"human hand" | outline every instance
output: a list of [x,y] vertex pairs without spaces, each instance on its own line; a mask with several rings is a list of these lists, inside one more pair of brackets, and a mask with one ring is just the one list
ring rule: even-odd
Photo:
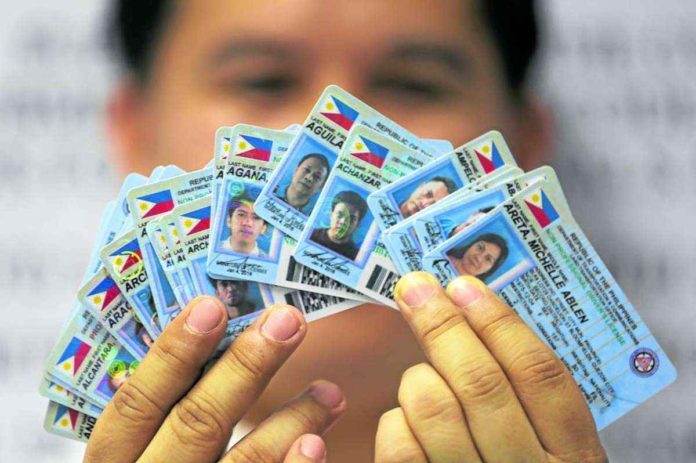
[[606,462],[607,458],[599,440],[593,419],[579,389],[561,361],[508,306],[480,281],[472,277],[460,277],[450,283],[445,291],[431,274],[419,272],[406,275],[398,283],[395,290],[396,301],[430,362],[411,367],[403,375],[398,394],[399,406],[381,416],[376,439],[376,463],[413,462]]
[[224,335],[227,319],[225,307],[214,297],[198,297],[188,305],[156,341],[133,375],[116,393],[100,417],[90,438],[84,461],[88,463],[176,462],[287,462],[298,463],[325,461],[325,447],[321,436],[346,409],[346,400],[337,385],[324,381],[313,382],[304,393],[292,400],[264,421],[222,457],[234,427],[263,391],[271,378],[302,341],[306,333],[306,322],[298,310],[289,306],[274,306],[266,309],[254,323],[242,333],[213,366],[200,378],[202,368]]

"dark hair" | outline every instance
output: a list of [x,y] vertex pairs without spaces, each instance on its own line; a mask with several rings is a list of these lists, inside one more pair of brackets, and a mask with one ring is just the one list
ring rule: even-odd
[[[244,191],[238,195],[233,197],[230,203],[227,215],[231,217],[236,209],[240,207],[244,203],[248,203],[253,204],[254,200],[248,196]],[[264,223],[268,223],[265,221],[264,219]]]
[[483,241],[493,244],[499,247],[500,251],[500,255],[491,268],[486,272],[476,277],[483,281],[494,274],[496,270],[500,267],[507,257],[509,253],[507,244],[501,236],[493,233],[485,233],[478,236],[466,245],[457,247],[450,250],[446,255],[459,259],[467,252],[469,248],[478,242]]
[[303,162],[304,162],[309,159],[317,159],[324,168],[326,169],[327,173],[330,171],[330,167],[328,161],[325,156],[319,153],[310,153],[301,158],[297,165],[298,168]]
[[439,182],[443,183],[446,188],[448,192],[448,194],[450,194],[457,190],[457,186],[452,179],[442,176],[436,176],[426,182],[426,183],[433,182]]
[[[478,210],[469,216],[470,217],[475,214],[480,213],[486,214],[487,213],[494,209],[494,207],[483,207]],[[455,235],[455,231],[461,224],[454,226],[450,231],[447,238],[450,238]]]
[[243,291],[247,291],[248,287],[248,282],[244,280],[230,280],[216,279],[209,276],[208,275],[208,279],[213,288],[217,288],[217,283],[220,282],[228,282],[233,283],[235,287],[242,288]]
[[[493,42],[500,54],[506,81],[513,95],[518,96],[527,76],[528,70],[538,46],[538,29],[534,0],[483,0],[480,4],[481,14],[484,24],[491,34]],[[174,7],[173,0],[115,0],[109,19],[108,31],[110,44],[127,70],[143,82],[148,78],[152,58],[159,40],[165,30],[166,22]]]
[[364,199],[357,193],[353,191],[340,191],[333,199],[331,205],[331,211],[340,203],[344,203],[354,207],[357,211],[360,216],[360,221],[364,217],[367,211],[367,205]]

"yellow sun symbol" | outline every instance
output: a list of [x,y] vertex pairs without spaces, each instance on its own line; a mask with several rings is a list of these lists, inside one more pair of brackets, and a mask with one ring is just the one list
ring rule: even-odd
[[123,264],[123,259],[120,257],[119,257],[115,259],[114,263],[119,266]]
[[244,150],[248,147],[247,146],[246,142],[242,141],[243,142],[240,142],[238,146],[240,150]]
[[229,144],[225,144],[223,147],[223,151],[226,152],[228,152],[230,147]]
[[95,296],[93,300],[94,304],[96,304],[97,305],[102,303],[102,298],[99,296]]
[[537,202],[537,204],[540,200],[541,199],[539,194],[534,194],[532,197],[533,202]]
[[139,207],[141,211],[143,211],[147,210],[147,205],[143,203],[141,203]]
[[490,148],[487,144],[486,146],[484,146],[482,150],[484,154],[488,154],[490,152]]
[[58,385],[54,388],[59,392],[61,392],[65,389],[62,386]]
[[60,421],[61,426],[65,427],[68,426],[69,423],[67,419],[66,420],[65,418]]
[[363,143],[359,142],[360,143],[356,144],[356,149],[359,150],[363,150],[364,148],[364,147]]
[[63,368],[65,371],[69,371],[71,369],[71,365],[69,364],[65,364],[64,363]]
[[173,230],[172,233],[173,236],[178,237],[178,230]]
[[185,227],[189,228],[191,227],[193,223],[192,220],[188,219],[184,221],[184,223]]
[[331,102],[330,102],[326,105],[326,109],[330,111],[333,111],[335,108],[334,104]]
[[160,235],[159,237],[161,242],[164,243],[166,243],[166,237],[165,239],[164,235]]

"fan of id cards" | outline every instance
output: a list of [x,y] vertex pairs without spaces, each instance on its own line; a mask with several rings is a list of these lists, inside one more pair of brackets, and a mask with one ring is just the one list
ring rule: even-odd
[[175,166],[156,167],[148,177],[133,173],[125,179],[116,199],[105,206],[88,266],[70,309],[70,314],[45,365],[39,392],[50,400],[44,425],[50,433],[86,442],[99,416],[118,388],[128,380],[159,335],[192,299],[203,294],[220,298],[230,316],[225,338],[217,349],[217,357],[269,304],[294,304],[311,322],[369,302],[395,307],[392,291],[400,275],[417,270],[430,272],[444,284],[460,275],[474,275],[496,291],[563,361],[583,393],[600,430],[676,380],[676,371],[574,219],[553,168],[545,166],[526,173],[519,169],[501,133],[491,131],[455,149],[447,141],[420,138],[340,88],[329,85],[303,123],[279,130],[241,124],[217,130],[213,160],[201,170],[186,172]]

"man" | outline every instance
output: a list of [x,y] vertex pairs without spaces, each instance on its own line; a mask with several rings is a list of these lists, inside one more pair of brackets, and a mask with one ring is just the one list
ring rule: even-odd
[[230,231],[230,235],[228,239],[221,244],[221,249],[250,256],[263,257],[268,255],[258,247],[258,240],[261,235],[265,234],[268,228],[267,222],[257,215],[253,208],[253,201],[245,195],[241,195],[232,199],[227,215],[226,224]]
[[242,280],[223,280],[208,278],[214,288],[216,297],[224,304],[229,320],[249,314],[259,309],[254,302],[248,300],[249,283]]
[[437,176],[419,185],[403,203],[399,205],[400,211],[403,217],[407,218],[431,205],[450,194],[456,190],[456,184],[449,178],[441,176]]
[[355,260],[359,249],[353,241],[353,234],[360,224],[367,211],[367,205],[364,199],[358,193],[351,191],[341,191],[333,199],[331,205],[330,224],[329,228],[318,228],[313,231],[310,240],[325,247],[351,260]]
[[[209,160],[217,127],[242,122],[278,128],[303,121],[328,83],[341,86],[421,137],[447,139],[457,146],[495,127],[503,133],[521,167],[527,170],[542,164],[551,146],[549,114],[527,87],[527,71],[537,46],[536,25],[532,1],[414,0],[289,1],[285,2],[205,0],[183,1],[124,1],[114,18],[114,28],[125,71],[108,105],[108,131],[120,172],[148,172],[154,165],[174,163],[188,169],[198,168]],[[313,379],[327,376],[340,385],[351,404],[346,414],[327,437],[332,461],[370,461],[380,412],[396,406],[396,394],[405,368],[425,359],[398,311],[372,304],[365,305],[312,323],[301,346],[273,379],[249,417],[254,421],[260,420]]]
[[303,157],[294,170],[291,177],[289,185],[286,186],[282,184],[276,187],[276,193],[279,198],[298,211],[307,215],[311,214],[317,194],[324,185],[329,173],[329,165],[326,157],[318,153],[311,153]]

